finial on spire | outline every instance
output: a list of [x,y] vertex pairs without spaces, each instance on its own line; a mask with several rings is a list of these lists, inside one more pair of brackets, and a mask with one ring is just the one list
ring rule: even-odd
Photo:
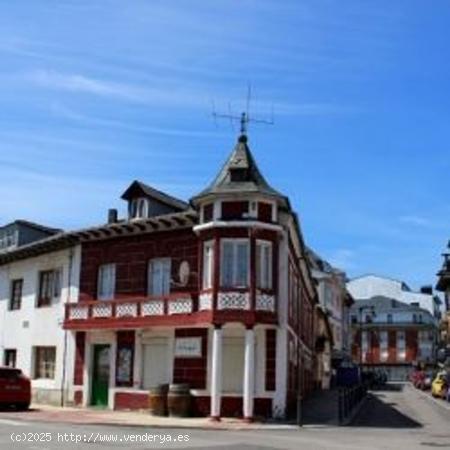
[[246,135],[247,131],[247,126],[249,119],[248,120],[248,115],[246,112],[242,112],[241,114],[240,125],[240,129],[241,135]]

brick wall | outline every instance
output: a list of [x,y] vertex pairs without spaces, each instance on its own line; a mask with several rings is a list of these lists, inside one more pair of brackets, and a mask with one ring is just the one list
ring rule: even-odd
[[266,391],[275,391],[276,387],[276,329],[267,329],[266,332],[265,364],[265,387]]
[[84,357],[85,359],[85,342],[86,332],[77,332],[75,338],[75,352],[74,375],[74,385],[83,385]]
[[177,281],[180,262],[187,260],[191,269],[191,275],[187,287],[172,286],[171,290],[175,292],[180,291],[195,291],[199,288],[196,274],[198,265],[198,245],[197,238],[191,229],[174,232],[164,232],[150,233],[146,235],[130,236],[89,243],[82,245],[82,262],[80,278],[80,300],[95,300],[97,292],[97,284],[98,268],[101,264],[116,263],[116,298],[126,298],[132,296],[143,296],[147,294],[148,274],[148,263],[151,258],[170,257],[172,262],[172,278]]
[[114,409],[119,410],[130,410],[149,409],[149,393],[119,392],[115,392]]
[[226,201],[222,203],[221,219],[226,220],[234,220],[232,219],[238,220],[243,218],[244,213],[248,213],[249,206],[248,202],[244,201]]

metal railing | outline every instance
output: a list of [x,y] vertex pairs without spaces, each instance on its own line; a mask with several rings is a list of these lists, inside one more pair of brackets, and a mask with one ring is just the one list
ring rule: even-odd
[[361,403],[367,395],[367,384],[361,384],[355,387],[345,388],[340,388],[338,394],[338,416],[339,424],[341,425],[345,424],[355,410]]

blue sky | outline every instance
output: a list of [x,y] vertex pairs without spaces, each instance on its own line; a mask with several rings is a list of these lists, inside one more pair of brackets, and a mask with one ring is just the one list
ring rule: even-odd
[[450,72],[449,45],[450,1],[325,0],[155,1],[62,0],[33,2],[19,1],[0,4],[0,223],[24,218],[68,229],[104,222],[108,207],[125,208],[119,196],[134,178],[186,199],[201,189],[212,179],[234,144],[237,132],[226,121],[215,124],[211,117],[213,100],[217,110],[240,112],[245,105],[246,87],[250,82],[253,89],[252,114],[268,118],[273,103],[276,125],[250,128],[250,145],[262,171],[274,187],[287,193],[298,211],[307,243],[351,276],[372,272],[406,280],[414,287],[434,281],[449,234],[450,154],[449,136]]

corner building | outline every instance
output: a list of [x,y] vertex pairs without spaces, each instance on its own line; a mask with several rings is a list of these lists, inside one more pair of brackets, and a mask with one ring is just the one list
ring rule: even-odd
[[314,310],[317,298],[307,261],[306,252],[298,220],[287,198],[269,185],[260,172],[249,148],[246,135],[241,135],[228,159],[210,186],[191,199],[188,204],[135,180],[122,197],[128,204],[129,217],[120,221],[112,210],[107,224],[74,233],[81,244],[80,290],[78,301],[66,304],[64,328],[72,333],[75,347],[72,393],[75,402],[82,405],[101,405],[114,409],[139,409],[148,407],[148,389],[162,383],[188,383],[191,389],[193,414],[219,419],[224,415],[252,420],[254,416],[285,417],[294,414],[298,394],[307,395],[313,386]]

